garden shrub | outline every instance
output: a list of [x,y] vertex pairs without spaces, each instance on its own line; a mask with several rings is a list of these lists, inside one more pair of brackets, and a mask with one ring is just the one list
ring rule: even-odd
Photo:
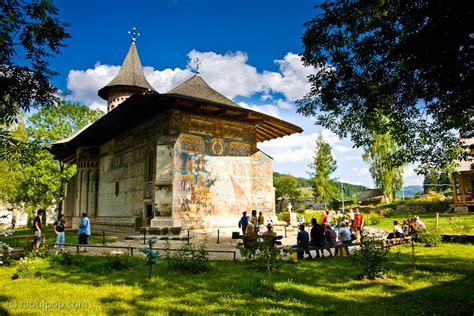
[[106,267],[110,269],[110,270],[119,271],[127,270],[129,271],[133,270],[138,267],[143,265],[144,260],[141,258],[137,257],[133,257],[127,254],[117,255],[107,254],[103,257],[105,257],[106,263]]
[[184,244],[181,248],[174,253],[175,254],[170,255],[167,261],[167,268],[171,270],[175,270],[183,272],[198,273],[205,272],[209,270],[209,256],[205,242],[198,247],[191,245]]
[[355,251],[354,255],[352,257],[354,264],[359,268],[361,272],[360,277],[365,278],[372,279],[381,277],[384,278],[388,268],[388,260],[387,256],[388,252],[386,252],[382,244],[374,237],[367,234],[363,234],[361,241],[362,244],[360,249]]
[[57,254],[51,256],[50,260],[54,263],[63,266],[72,266],[74,263],[74,258],[72,254],[71,254],[69,250],[64,250],[64,251]]
[[365,217],[365,224],[368,225],[376,225],[380,222],[381,218],[381,216],[377,214],[373,213],[367,213]]
[[440,245],[442,241],[442,238],[440,230],[433,226],[429,226],[426,230],[422,230],[417,232],[417,237],[419,238],[420,242],[424,244],[427,247],[436,247]]
[[35,262],[27,257],[20,259],[18,266],[15,272],[12,274],[11,279],[14,280],[22,278],[25,278],[30,276],[35,268],[34,264]]

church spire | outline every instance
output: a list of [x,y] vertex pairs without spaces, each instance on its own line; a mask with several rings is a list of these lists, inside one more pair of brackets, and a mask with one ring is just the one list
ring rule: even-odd
[[145,78],[137,50],[135,41],[139,35],[134,27],[134,32],[132,36],[132,43],[117,76],[108,84],[98,91],[98,95],[102,98],[108,101],[108,112],[124,101],[133,94],[142,93],[148,91],[152,91],[156,93],[156,91]]

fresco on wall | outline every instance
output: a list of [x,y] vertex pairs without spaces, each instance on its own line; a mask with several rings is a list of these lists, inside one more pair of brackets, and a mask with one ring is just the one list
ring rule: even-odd
[[[254,209],[267,213],[273,213],[274,205],[274,192],[272,174],[272,160],[267,156],[259,151],[249,156],[251,145],[205,135],[182,135],[175,146],[174,158],[175,172],[173,187],[173,217],[185,219],[201,219],[208,216],[238,216],[242,211]],[[242,154],[242,156],[228,156],[232,154]]]

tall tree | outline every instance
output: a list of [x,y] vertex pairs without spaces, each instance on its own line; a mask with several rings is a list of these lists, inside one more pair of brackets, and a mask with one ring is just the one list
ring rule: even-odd
[[21,113],[26,113],[32,108],[52,106],[58,104],[60,92],[50,84],[50,80],[56,73],[49,69],[49,59],[60,52],[65,45],[63,41],[71,36],[65,30],[67,24],[60,22],[56,17],[59,12],[50,0],[34,0],[30,1],[10,0],[0,1],[0,158],[28,160],[29,147],[12,136],[10,132],[12,124],[17,123],[20,118]]
[[298,112],[308,116],[316,116],[317,123],[333,131],[341,137],[350,135],[357,147],[369,147],[373,141],[372,134],[387,134],[401,147],[390,155],[390,163],[400,166],[408,162],[420,161],[425,171],[434,166],[443,168],[455,160],[466,156],[459,146],[458,133],[469,137],[474,135],[473,78],[473,7],[471,1],[443,1],[421,0],[405,1],[329,0],[318,6],[318,13],[315,18],[306,23],[306,31],[303,37],[304,52],[302,58],[305,65],[315,67],[319,72],[310,76],[311,90],[307,96],[298,102]]
[[[45,149],[40,149],[35,152],[34,163],[21,165],[14,161],[0,160],[0,184],[0,197],[3,201],[14,203],[24,202],[32,206],[47,207],[54,203],[58,204],[58,209],[60,213],[64,191],[64,185],[76,172],[75,166],[70,166],[58,161],[54,160],[52,155]],[[38,144],[46,146],[55,141],[66,138],[98,119],[104,113],[98,110],[92,110],[85,106],[63,101],[59,107],[46,107],[42,108],[28,119],[28,128],[24,127],[24,123],[20,122],[12,133],[16,140],[25,143],[29,140],[33,140]]]
[[313,158],[313,162],[309,164],[310,170],[309,174],[311,178],[313,190],[313,196],[316,201],[319,202],[323,201],[325,205],[334,198],[337,189],[335,187],[334,181],[331,177],[331,174],[334,173],[337,167],[336,162],[332,155],[330,145],[324,141],[321,133],[316,140],[315,152]]
[[[64,139],[76,133],[89,124],[94,122],[100,118],[104,113],[99,110],[95,110],[83,105],[66,101],[62,101],[58,107],[44,107],[34,114],[28,119],[29,123],[27,130],[29,136],[41,145],[46,146],[56,141]],[[34,195],[40,196],[44,198],[44,202],[55,200],[58,204],[58,212],[61,213],[62,202],[64,195],[65,183],[75,174],[76,170],[75,166],[71,165],[67,165],[62,162],[53,160],[53,156],[45,150],[36,155],[39,161],[32,166],[25,168],[31,175],[26,179],[37,181],[42,178],[51,185],[48,186],[45,182],[44,188],[50,189],[34,193],[43,187],[32,184],[38,189],[32,191]]]
[[273,175],[273,184],[275,188],[275,197],[279,212],[283,211],[282,210],[282,206],[285,200],[288,200],[293,205],[300,196],[300,192],[298,189],[298,181],[293,175],[274,173]]
[[388,162],[389,156],[398,150],[388,134],[379,134],[372,137],[374,138],[372,144],[368,147],[363,155],[363,161],[370,163],[370,172],[376,186],[383,191],[385,201],[390,201],[395,198],[397,192],[401,190],[403,186],[403,171],[402,167],[394,167]]

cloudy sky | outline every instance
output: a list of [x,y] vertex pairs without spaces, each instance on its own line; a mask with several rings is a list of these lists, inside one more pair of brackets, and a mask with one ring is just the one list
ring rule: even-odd
[[[316,138],[319,132],[331,146],[338,165],[335,177],[346,182],[361,184],[373,187],[368,167],[361,159],[362,150],[355,148],[349,139],[339,139],[335,134],[314,124],[314,120],[297,114],[294,102],[305,95],[309,89],[306,77],[317,70],[303,66],[298,55],[302,51],[301,37],[304,31],[303,24],[315,15],[314,1],[232,0],[221,1],[217,0],[192,0],[100,1],[85,0],[81,1],[57,0],[61,20],[71,23],[68,29],[72,36],[61,56],[52,60],[52,67],[60,74],[53,80],[57,87],[68,93],[68,98],[104,110],[106,102],[97,96],[97,91],[109,82],[117,74],[130,45],[127,31],[134,26],[142,33],[137,42],[137,46],[146,77],[152,86],[159,92],[164,92],[191,75],[194,67],[193,61],[197,56],[201,63],[201,76],[215,89],[243,106],[284,119],[300,126],[304,129],[303,133],[260,143],[259,148],[274,158],[274,171],[306,177],[313,152]],[[415,174],[411,165],[405,172],[405,185],[421,184],[423,179]]]

